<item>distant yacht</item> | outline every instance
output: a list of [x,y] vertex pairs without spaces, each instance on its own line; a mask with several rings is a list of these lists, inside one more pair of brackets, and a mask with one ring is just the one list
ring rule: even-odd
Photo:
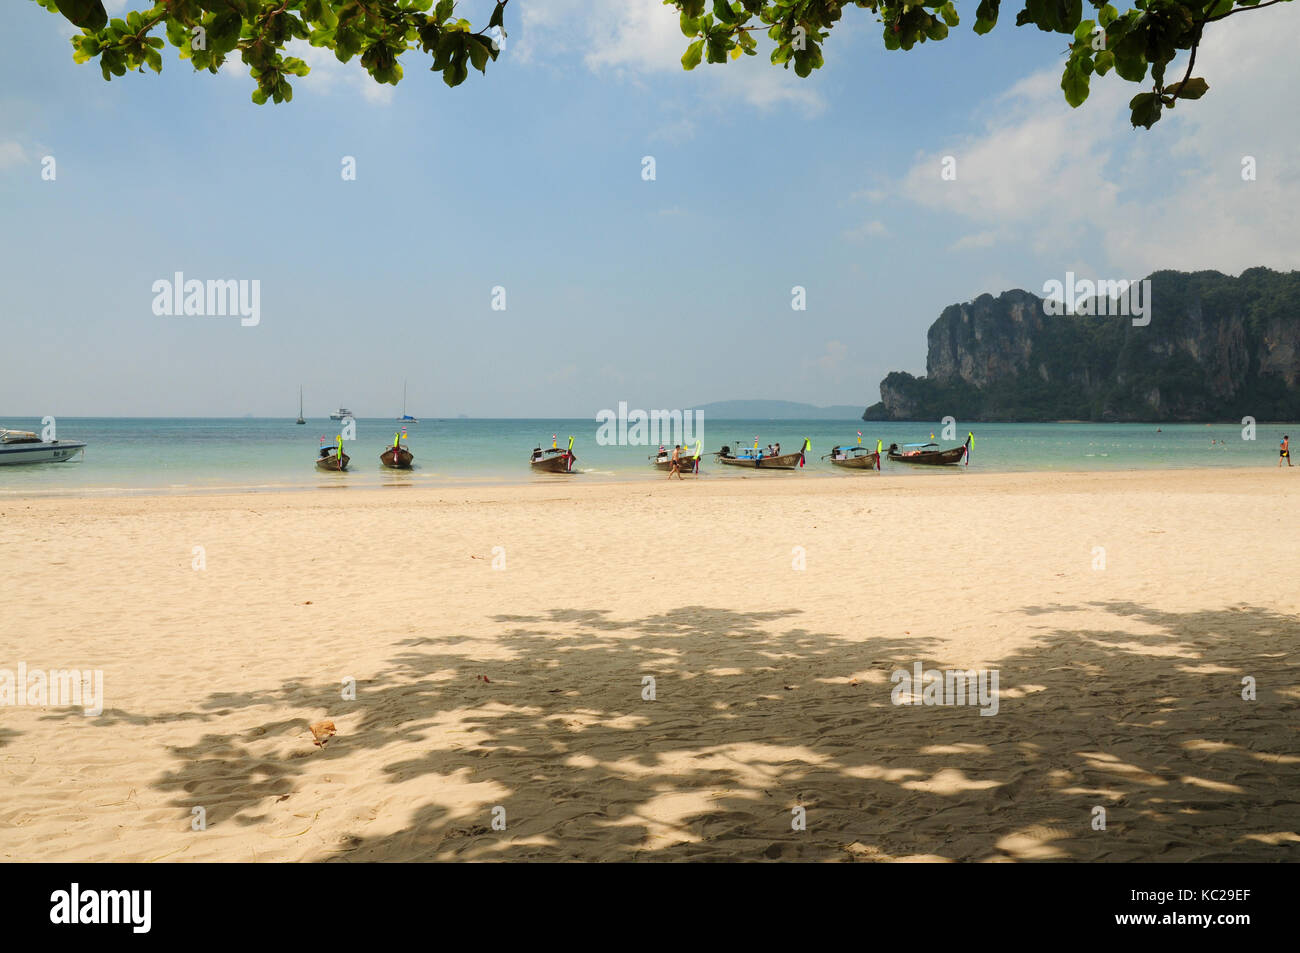
[[403,390],[402,415],[395,420],[406,423],[414,423],[419,422],[418,419],[411,416],[406,413],[407,383],[404,378]]
[[354,417],[353,413],[348,409],[344,407],[340,407],[338,411],[330,415],[330,419],[336,421],[340,421],[350,417]]
[[302,394],[302,389],[300,384],[300,405],[299,414],[295,422],[297,425],[304,425],[306,422],[303,415]]

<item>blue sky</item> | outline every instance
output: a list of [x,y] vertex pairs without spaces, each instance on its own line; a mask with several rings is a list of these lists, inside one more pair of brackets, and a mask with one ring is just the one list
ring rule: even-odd
[[[292,414],[301,382],[311,415],[345,404],[361,415],[391,416],[409,379],[409,410],[418,415],[587,417],[624,399],[633,406],[686,407],[718,399],[765,398],[867,406],[888,370],[924,371],[926,329],[946,305],[1066,275],[1135,278],[1157,268],[1295,268],[1299,260],[1300,136],[1286,93],[1300,78],[1292,48],[1300,15],[1288,5],[1245,14],[1216,26],[1197,58],[1212,91],[1145,132],[1129,130],[1124,103],[1138,90],[1113,78],[1097,81],[1090,102],[1071,112],[1058,91],[1062,39],[1006,23],[980,38],[963,22],[946,41],[889,54],[867,12],[850,8],[825,47],[827,66],[806,81],[757,57],[683,73],[675,13],[654,1],[515,0],[507,10],[508,43],[499,60],[452,91],[411,51],[399,87],[377,87],[360,69],[307,49],[314,73],[296,82],[293,104],[256,107],[242,66],[198,76],[167,47],[162,75],[132,74],[105,84],[97,67],[73,64],[67,24],[31,3],[14,4],[0,92],[0,319],[9,357],[0,385],[0,416]],[[155,316],[151,284],[178,271],[194,279],[259,279],[261,324],[242,328],[237,317]],[[462,2],[457,12],[485,23],[490,2]],[[790,309],[792,286],[807,288],[807,311]],[[940,179],[942,156],[956,157],[957,181]],[[1255,156],[1258,179],[1242,181],[1241,159]],[[340,178],[342,157],[356,157],[356,181]],[[58,178],[41,180],[42,157],[54,156]],[[493,287],[506,288],[506,311],[491,310]],[[640,177],[645,155],[655,157],[656,180]]]

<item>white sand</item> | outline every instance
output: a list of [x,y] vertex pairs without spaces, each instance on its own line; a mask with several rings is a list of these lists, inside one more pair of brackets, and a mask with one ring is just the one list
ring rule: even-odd
[[[1057,474],[940,473],[924,479],[871,474],[817,481],[763,474],[744,480],[598,485],[558,476],[553,487],[350,490],[208,496],[0,502],[0,669],[103,669],[107,704],[99,718],[59,706],[0,708],[0,857],[7,860],[832,859],[1297,860],[1300,856],[1299,480],[1288,470]],[[925,667],[995,668],[1000,676],[999,708],[891,705],[891,671]],[[306,726],[330,718],[339,734],[317,749]],[[1257,680],[1257,700],[1241,699],[1243,676]],[[805,807],[807,830],[791,830],[794,807]],[[1106,831],[1092,830],[1094,807],[1106,809]],[[192,831],[193,808],[205,810],[207,830]],[[356,678],[356,701],[340,697],[346,677]],[[643,700],[643,676],[655,678],[655,701]],[[194,546],[205,547],[206,569],[193,570]],[[504,547],[505,569],[493,570],[493,547]]]

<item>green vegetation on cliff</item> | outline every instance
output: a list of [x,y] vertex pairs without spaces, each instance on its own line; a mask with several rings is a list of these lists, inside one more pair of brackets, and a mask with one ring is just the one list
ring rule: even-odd
[[1300,420],[1300,272],[1280,273],[1256,267],[1235,278],[1216,272],[1157,272],[1151,275],[1150,324],[1136,327],[1129,316],[1048,315],[1039,297],[1019,290],[948,307],[930,329],[926,377],[893,371],[881,383],[881,401],[865,410],[864,420],[937,420],[948,414],[963,420],[1047,421],[1064,419],[1130,421],[1223,420],[1252,416],[1259,420]]

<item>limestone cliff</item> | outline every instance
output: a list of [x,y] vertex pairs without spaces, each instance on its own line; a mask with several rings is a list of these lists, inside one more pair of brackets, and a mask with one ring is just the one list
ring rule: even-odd
[[1300,420],[1300,272],[1280,273],[1256,267],[1235,278],[1216,272],[1156,272],[1150,276],[1149,323],[1138,327],[1128,315],[1115,315],[1112,301],[1104,318],[1097,298],[1079,308],[1093,314],[1049,315],[1042,298],[1020,289],[946,308],[928,331],[927,376],[893,372],[881,382],[881,401],[866,410],[864,419],[938,419],[949,414],[964,420],[1060,420],[1162,421],[1255,418],[1259,420]]

